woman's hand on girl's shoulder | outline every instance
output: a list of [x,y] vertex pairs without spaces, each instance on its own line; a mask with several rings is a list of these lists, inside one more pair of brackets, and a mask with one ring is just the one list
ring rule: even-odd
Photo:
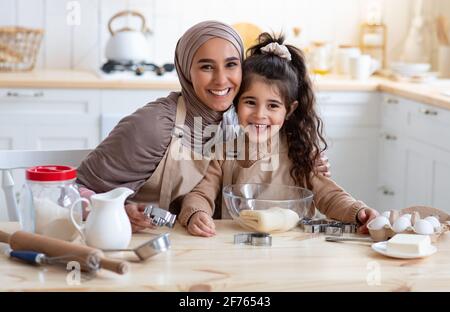
[[145,203],[128,203],[125,205],[125,209],[130,221],[132,229],[132,232],[135,233],[143,230],[148,228],[150,229],[154,229],[157,227],[156,226],[152,224],[151,220],[144,214],[144,212],[146,205]]
[[331,170],[330,172],[331,165],[330,165],[328,157],[323,153],[321,153],[320,156],[321,157],[317,159],[315,165],[316,165],[316,169],[318,173],[326,177],[331,177]]
[[210,237],[216,235],[215,228],[215,224],[212,218],[206,212],[202,211],[196,211],[190,218],[187,226],[187,230],[191,235],[198,236]]

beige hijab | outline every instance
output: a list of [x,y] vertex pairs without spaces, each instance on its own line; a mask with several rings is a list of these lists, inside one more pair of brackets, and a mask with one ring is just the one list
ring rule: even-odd
[[[191,129],[191,134],[193,134],[194,124],[194,117],[198,116],[202,117],[202,131],[207,125],[219,124],[222,120],[223,112],[216,112],[209,109],[203,104],[197,96],[194,90],[190,75],[190,71],[194,56],[199,47],[209,40],[215,38],[221,38],[227,40],[235,47],[238,52],[242,62],[244,54],[244,50],[242,40],[236,31],[228,25],[217,21],[206,21],[197,24],[190,28],[185,33],[178,41],[175,54],[175,64],[180,83],[182,87],[182,94],[188,107],[185,124]],[[202,144],[211,138],[209,137],[202,137]]]

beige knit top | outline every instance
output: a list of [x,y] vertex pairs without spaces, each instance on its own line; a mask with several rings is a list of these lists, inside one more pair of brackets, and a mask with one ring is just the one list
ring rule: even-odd
[[[183,199],[181,211],[178,217],[179,222],[185,226],[187,225],[190,218],[195,212],[202,211],[212,216],[215,210],[221,207],[216,207],[215,200],[222,190],[223,170],[225,162],[235,161],[232,177],[232,183],[268,183],[295,186],[296,184],[289,173],[292,163],[288,156],[287,142],[282,141],[276,155],[278,156],[278,166],[272,171],[262,170],[267,164],[268,159],[275,154],[269,153],[256,157],[257,161],[241,160],[213,160],[210,165],[206,174],[202,181],[189,193]],[[331,179],[320,175],[314,175],[311,180],[314,203],[310,209],[309,216],[314,215],[316,209],[329,218],[345,222],[353,223],[357,221],[356,218],[358,211],[363,208],[367,208],[366,204],[355,199]]]

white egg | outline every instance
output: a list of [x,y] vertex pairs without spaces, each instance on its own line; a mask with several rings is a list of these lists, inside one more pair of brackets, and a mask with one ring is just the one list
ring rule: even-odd
[[408,218],[411,222],[411,218],[413,216],[410,214],[404,214],[400,216],[403,217]]
[[407,230],[407,228],[411,226],[411,223],[409,218],[405,216],[402,216],[395,221],[393,225],[393,229],[396,233],[400,233],[406,230]]
[[368,226],[370,229],[377,230],[381,229],[386,225],[390,225],[389,219],[384,216],[378,216],[369,223]]
[[387,218],[391,217],[390,216],[391,211],[390,213],[390,211],[386,211],[382,213],[382,217],[383,216]]
[[429,221],[422,219],[420,220],[419,220],[415,223],[414,227],[417,234],[429,235],[434,233],[434,229],[432,224]]
[[441,225],[439,221],[436,217],[432,216],[429,216],[424,219],[425,220],[432,224],[434,229],[438,231],[440,230],[440,227]]

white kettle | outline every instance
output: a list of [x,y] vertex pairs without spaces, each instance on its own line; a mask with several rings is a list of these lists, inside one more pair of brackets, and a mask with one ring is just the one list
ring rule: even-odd
[[[151,32],[147,27],[145,17],[139,12],[127,10],[128,11],[122,11],[114,15],[108,22],[108,27],[111,37],[108,41],[106,46],[105,55],[108,60],[123,63],[137,63],[147,61],[150,55],[150,46],[146,36]],[[141,30],[137,30],[127,27],[114,31],[112,28],[112,22],[117,18],[126,16],[128,15],[136,16],[140,18],[142,22]]]

